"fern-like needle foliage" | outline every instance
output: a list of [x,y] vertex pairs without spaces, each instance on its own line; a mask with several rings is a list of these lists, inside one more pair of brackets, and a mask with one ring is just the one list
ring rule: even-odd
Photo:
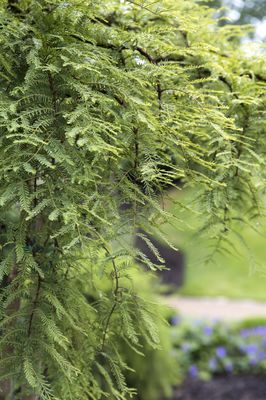
[[157,310],[142,297],[130,274],[136,257],[154,267],[145,256],[132,250],[129,238],[137,228],[143,228],[150,233],[157,231],[169,216],[161,209],[158,193],[177,180],[201,186],[200,196],[206,211],[206,229],[212,228],[218,244],[226,237],[232,218],[248,218],[261,211],[257,195],[264,178],[262,168],[265,164],[265,64],[261,56],[251,57],[240,50],[242,28],[229,26],[219,27],[212,17],[213,11],[191,0],[164,0],[157,2],[106,0],[0,0],[0,228],[1,242],[0,353],[1,399],[128,399],[135,396],[125,377],[131,358],[122,356],[126,345],[128,352],[142,353],[142,348],[159,346]]

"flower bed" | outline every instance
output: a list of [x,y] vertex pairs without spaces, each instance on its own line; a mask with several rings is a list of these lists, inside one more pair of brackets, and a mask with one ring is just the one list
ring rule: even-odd
[[210,323],[181,321],[177,317],[173,317],[171,322],[173,326],[172,333],[174,347],[173,354],[178,360],[184,377],[188,377],[194,379],[208,380],[218,375],[247,374],[247,373],[258,374],[266,373],[266,324],[261,326],[247,327],[231,325],[231,326],[221,322],[214,322]]

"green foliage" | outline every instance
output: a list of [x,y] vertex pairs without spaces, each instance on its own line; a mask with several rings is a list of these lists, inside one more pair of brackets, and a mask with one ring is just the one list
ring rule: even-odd
[[240,329],[251,328],[255,328],[259,326],[265,326],[266,324],[266,318],[264,317],[251,317],[253,318],[249,318],[245,319],[237,324],[237,328]]
[[[213,12],[193,1],[166,1],[151,4],[120,1],[1,0],[0,19],[0,143],[1,307],[0,376],[5,383],[3,396],[23,399],[34,394],[41,399],[127,399],[135,394],[127,385],[124,373],[127,367],[119,350],[119,340],[125,340],[131,349],[140,352],[144,342],[153,348],[159,347],[159,336],[155,321],[157,314],[128,282],[135,255],[127,237],[140,227],[149,232],[160,231],[161,224],[170,216],[161,208],[157,193],[166,185],[171,185],[174,179],[183,179],[184,183],[202,185],[201,199],[207,213],[205,230],[212,227],[219,244],[226,235],[236,210],[244,220],[260,211],[256,193],[263,178],[261,168],[265,163],[264,119],[265,85],[265,72],[262,60],[255,60],[239,51],[238,39],[242,31],[237,27],[217,27],[211,16]],[[130,204],[125,212],[121,208],[124,203]]]
[[[171,395],[172,387],[180,382],[182,376],[178,360],[172,357],[171,327],[165,323],[164,318],[169,319],[170,309],[157,306],[155,310],[156,317],[156,325],[160,341],[159,349],[154,349],[144,340],[140,337],[141,344],[142,348],[136,351],[132,351],[132,346],[128,347],[128,341],[120,342],[121,347],[120,352],[124,355],[126,362],[133,370],[127,372],[126,376],[129,386],[137,388],[140,399],[155,399],[160,398],[160,393],[164,393],[167,397]],[[143,280],[143,272],[135,270],[134,275],[134,285],[137,285],[138,289],[142,295],[142,297],[146,304],[154,303],[154,296],[153,292],[157,292],[158,280],[156,285],[156,280],[149,275]]]

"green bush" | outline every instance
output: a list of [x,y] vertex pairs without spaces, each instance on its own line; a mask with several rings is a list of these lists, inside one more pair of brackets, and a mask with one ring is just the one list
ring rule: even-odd
[[[131,267],[125,279],[121,279],[124,289],[130,292],[130,300],[133,296],[136,303],[132,311],[130,319],[128,314],[123,313],[124,304],[121,304],[121,308],[118,319],[114,319],[111,327],[113,345],[118,349],[119,355],[122,361],[121,367],[124,372],[126,381],[128,386],[137,389],[137,398],[144,400],[153,400],[160,399],[163,395],[169,397],[172,392],[172,387],[180,381],[181,377],[178,360],[174,359],[172,356],[171,327],[166,321],[169,314],[168,308],[159,304],[159,286],[158,279],[153,275],[148,272],[144,272],[142,268],[137,266]],[[99,273],[100,268],[97,264],[92,270],[92,275],[90,281],[94,285],[87,285],[87,295],[90,301],[97,310],[97,305],[102,298],[109,295],[111,290],[110,280],[102,277]],[[141,312],[147,313],[147,332],[145,332],[139,323],[142,317]],[[138,313],[137,303],[143,303],[143,309],[140,308],[141,313]],[[133,339],[133,345],[127,338]],[[95,284],[97,291],[93,288]],[[106,366],[108,370],[108,362]]]
[[[125,355],[125,362],[135,371],[127,371],[126,377],[130,387],[136,387],[141,400],[146,400],[161,399],[163,395],[167,397],[172,394],[172,388],[180,382],[182,377],[178,359],[174,359],[172,356],[173,347],[171,339],[171,326],[166,321],[169,316],[170,310],[164,306],[159,304],[159,296],[156,297],[158,282],[156,278],[148,273],[146,277],[143,276],[143,271],[136,268],[133,272],[133,283],[136,288],[138,295],[142,297],[146,304],[151,304],[154,310],[153,319],[157,329],[160,342],[159,347],[155,349],[142,339],[140,351],[136,352],[132,352],[130,347],[124,345],[122,341],[121,353]],[[158,291],[161,289],[158,286]]]
[[266,326],[266,317],[253,317],[251,318],[245,319],[236,324],[236,325],[239,330],[242,329],[251,328],[255,328],[259,326]]

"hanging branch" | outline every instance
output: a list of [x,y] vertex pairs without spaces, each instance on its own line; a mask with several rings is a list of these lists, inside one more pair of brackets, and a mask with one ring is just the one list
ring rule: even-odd
[[114,258],[112,257],[110,252],[106,246],[103,246],[106,252],[111,258],[111,259],[115,281],[115,286],[113,292],[114,302],[107,317],[104,329],[103,330],[103,334],[101,348],[101,353],[104,349],[104,348],[109,327],[111,318],[115,311],[117,307],[118,303],[119,282],[119,279],[118,270],[116,266]]

